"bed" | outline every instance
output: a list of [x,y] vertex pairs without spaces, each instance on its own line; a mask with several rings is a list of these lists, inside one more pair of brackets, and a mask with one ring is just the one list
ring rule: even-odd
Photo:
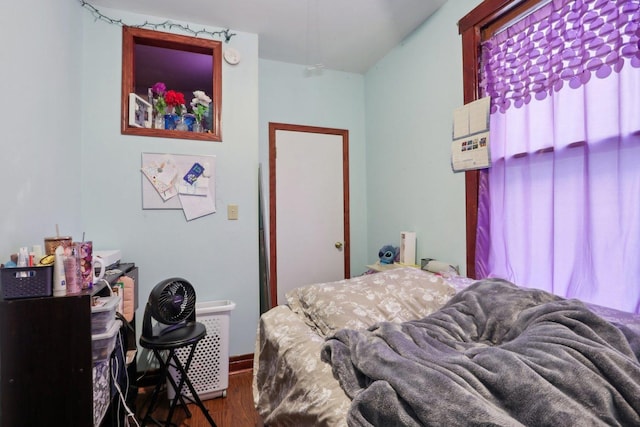
[[330,283],[303,286],[287,293],[287,304],[278,306],[260,316],[254,359],[253,395],[255,405],[266,426],[439,426],[475,426],[640,425],[640,316],[557,297],[540,290],[520,288],[498,278],[478,282],[455,275],[446,277],[407,267]]

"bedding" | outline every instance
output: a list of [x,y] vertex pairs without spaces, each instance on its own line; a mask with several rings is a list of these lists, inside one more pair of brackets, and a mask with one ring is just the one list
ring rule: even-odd
[[[497,294],[467,278],[439,276],[413,268],[403,268],[337,282],[305,286],[288,293],[286,305],[276,307],[261,316],[256,343],[253,390],[256,407],[266,426],[431,425],[471,425],[461,409],[474,409],[480,425],[546,425],[538,418],[550,411],[539,410],[544,401],[538,394],[548,396],[547,403],[578,410],[558,399],[573,399],[587,421],[581,425],[638,425],[638,350],[639,316],[534,292],[518,303],[493,298]],[[508,387],[498,375],[507,371],[519,379],[535,367],[549,377],[518,386],[515,381]],[[551,393],[551,385],[572,375],[583,383],[566,388],[568,395]],[[576,338],[572,345],[544,341],[547,329],[563,328],[566,335],[556,339],[563,343]],[[399,364],[378,379],[381,370],[374,361],[404,363],[404,358],[409,360],[407,367],[398,370]],[[616,411],[607,409],[598,421],[591,408],[595,403],[603,407],[608,403]],[[572,358],[584,362],[579,368],[558,369],[550,364],[569,364]],[[522,341],[535,343],[537,347],[527,350],[513,348]],[[489,355],[511,355],[503,360],[490,362]],[[446,356],[444,366],[436,366],[437,354]],[[497,285],[510,291],[521,289],[507,283]],[[430,417],[463,417],[449,421],[430,419]],[[416,336],[421,345],[416,346],[413,335],[417,330],[428,334]],[[409,390],[406,383],[415,383],[423,389]],[[509,401],[507,410],[499,406],[501,399]],[[416,352],[424,347],[430,352],[426,356]],[[429,390],[425,390],[426,378],[430,378]],[[514,334],[522,329],[523,335],[517,338]],[[559,422],[550,425],[578,425]]]
[[362,276],[330,283],[312,284],[292,290],[286,296],[287,302],[292,311],[305,318],[308,324],[325,338],[341,328],[364,329],[376,322],[387,320],[399,322],[422,317],[438,309],[455,294],[455,289],[441,277],[413,268],[404,268],[371,275]]
[[287,305],[277,306],[261,316],[258,329],[254,357],[254,367],[253,392],[255,405],[266,426],[346,426],[346,414],[350,404],[350,400],[333,377],[330,366],[320,359],[320,352],[326,338],[341,328],[365,329],[374,323],[385,320],[403,321],[420,318],[438,309],[455,294],[456,290],[465,286],[465,282],[452,282],[434,274],[413,268],[404,268],[328,283],[312,284],[295,289],[286,294]]
[[365,331],[341,329],[323,345],[322,359],[331,363],[334,374],[352,401],[348,414],[348,424],[356,426],[474,426],[487,425],[506,426],[619,425],[623,426],[640,425],[640,366],[628,340],[620,329],[596,315],[577,300],[565,300],[540,290],[519,288],[509,282],[485,279],[454,296],[441,310],[423,319],[401,323],[381,322]]

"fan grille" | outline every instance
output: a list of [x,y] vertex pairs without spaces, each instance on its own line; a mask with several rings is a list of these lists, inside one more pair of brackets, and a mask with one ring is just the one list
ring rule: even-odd
[[175,324],[189,317],[195,309],[195,292],[192,286],[187,282],[175,279],[164,283],[161,291],[158,297],[156,306],[158,313],[159,321],[166,324]]

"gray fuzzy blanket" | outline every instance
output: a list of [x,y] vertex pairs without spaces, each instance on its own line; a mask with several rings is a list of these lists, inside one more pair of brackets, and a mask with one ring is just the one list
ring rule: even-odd
[[324,343],[321,358],[332,365],[334,375],[352,401],[347,420],[350,426],[603,426],[640,426],[640,365],[634,350],[638,339],[622,327],[617,327],[592,313],[579,301],[562,299],[540,290],[519,288],[508,282],[494,279],[481,281],[458,293],[442,309],[423,319],[400,324],[388,322],[379,323],[364,331],[342,329]]

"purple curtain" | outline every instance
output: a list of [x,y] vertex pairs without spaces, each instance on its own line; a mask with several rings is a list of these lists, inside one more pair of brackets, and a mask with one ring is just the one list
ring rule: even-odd
[[640,311],[640,117],[640,0],[554,0],[485,42],[482,48],[482,90],[492,98],[490,146],[492,167],[481,175],[476,268],[481,277],[503,277],[520,285],[544,289],[564,297],[575,297],[590,302],[629,311]]

